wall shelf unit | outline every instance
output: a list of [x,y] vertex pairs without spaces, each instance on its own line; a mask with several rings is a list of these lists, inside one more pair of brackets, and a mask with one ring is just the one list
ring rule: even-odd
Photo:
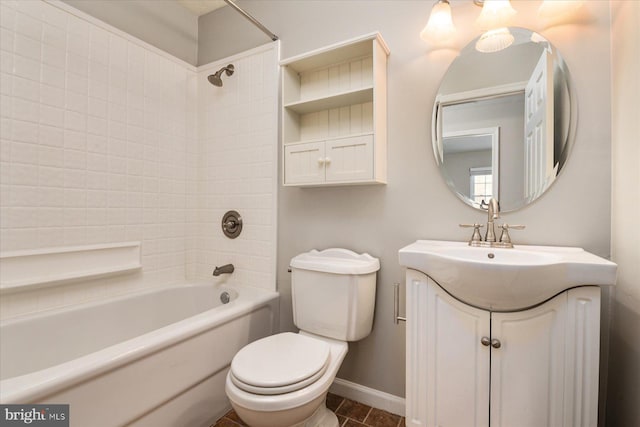
[[288,186],[312,186],[374,184],[386,184],[386,71],[389,49],[379,33],[372,33],[281,61],[282,71],[282,99],[283,185]]

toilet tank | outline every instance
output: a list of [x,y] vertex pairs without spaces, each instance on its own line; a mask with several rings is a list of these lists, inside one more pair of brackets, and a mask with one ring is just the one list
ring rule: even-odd
[[358,341],[371,333],[375,304],[376,282],[376,273],[380,267],[379,260],[367,254],[358,254],[347,249],[334,248],[321,251],[314,250],[298,255],[291,260],[293,317],[295,325],[301,330],[322,336],[345,341]]

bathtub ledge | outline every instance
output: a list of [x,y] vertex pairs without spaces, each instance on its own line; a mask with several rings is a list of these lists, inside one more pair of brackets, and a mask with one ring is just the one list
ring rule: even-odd
[[0,293],[4,294],[64,284],[79,280],[94,279],[110,276],[135,272],[142,268],[141,259],[141,242],[126,242],[103,245],[93,245],[44,249],[12,252],[0,254]]

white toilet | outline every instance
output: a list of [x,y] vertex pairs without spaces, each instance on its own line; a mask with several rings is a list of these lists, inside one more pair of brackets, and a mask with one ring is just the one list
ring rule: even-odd
[[358,341],[371,333],[375,303],[376,271],[380,268],[378,259],[366,254],[358,254],[349,250],[336,248],[322,251],[313,250],[299,255],[291,259],[292,279],[291,284],[294,324],[301,329],[299,333],[281,333],[258,340],[242,348],[234,357],[226,381],[226,393],[239,417],[251,427],[338,427],[337,417],[325,407],[326,395],[348,350],[347,341]]

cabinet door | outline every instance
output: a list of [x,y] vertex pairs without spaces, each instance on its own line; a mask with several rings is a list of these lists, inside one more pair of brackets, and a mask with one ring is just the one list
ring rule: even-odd
[[484,427],[489,425],[489,360],[490,347],[481,344],[481,338],[490,336],[490,312],[471,307],[455,300],[424,274],[408,269],[407,274],[407,362],[406,425],[426,427],[448,426]]
[[491,320],[492,340],[500,340],[500,348],[492,348],[491,361],[491,427],[517,427],[563,426],[563,417],[565,346],[565,329],[567,321],[567,291],[540,306],[525,311],[506,313],[492,313]]
[[326,141],[326,182],[344,182],[368,180],[373,178],[373,135],[362,135],[364,136],[349,137]]
[[285,146],[284,158],[285,172],[285,178],[284,179],[285,185],[294,184],[310,184],[323,183],[325,179],[325,147],[324,142],[314,142],[310,143],[298,144]]

